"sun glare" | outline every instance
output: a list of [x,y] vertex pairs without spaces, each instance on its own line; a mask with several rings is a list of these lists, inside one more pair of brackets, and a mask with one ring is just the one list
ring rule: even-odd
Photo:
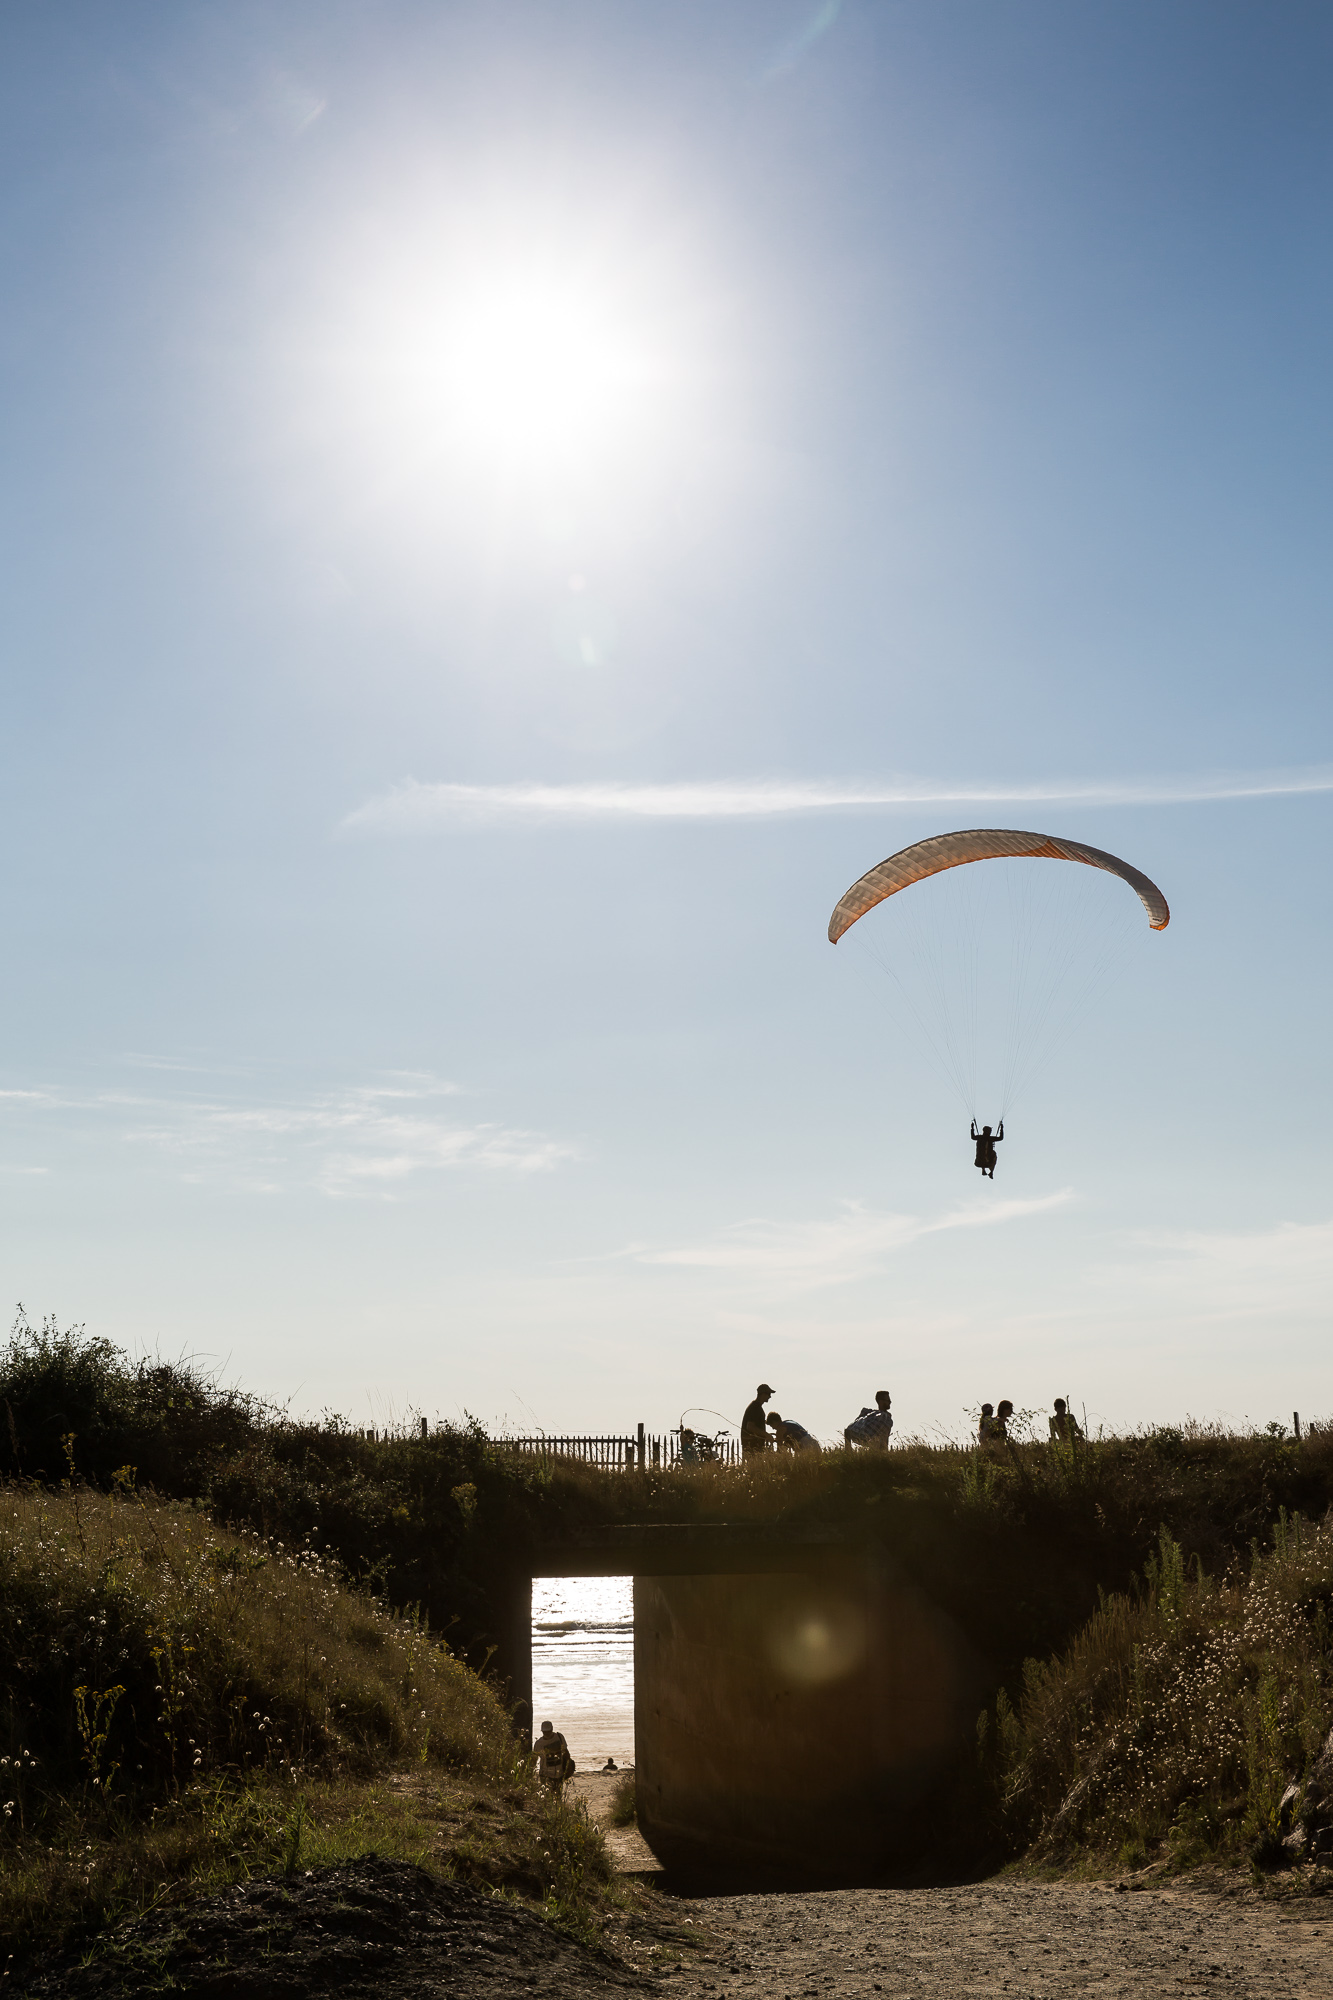
[[635,400],[647,390],[652,372],[646,356],[604,300],[539,274],[519,274],[499,279],[462,295],[448,318],[441,357],[451,412],[470,445],[512,462],[572,458],[600,449],[632,415]]
[[304,317],[293,323],[284,347],[290,368],[279,421],[297,424],[366,519],[410,507],[416,524],[448,515],[456,531],[537,510],[610,510],[618,520],[657,500],[714,432],[704,410],[716,372],[707,293],[671,229],[619,219],[614,227],[586,206],[575,216],[535,211],[531,201],[517,214],[481,197],[469,204],[457,192],[429,212],[406,210],[398,228],[349,236],[321,270]]

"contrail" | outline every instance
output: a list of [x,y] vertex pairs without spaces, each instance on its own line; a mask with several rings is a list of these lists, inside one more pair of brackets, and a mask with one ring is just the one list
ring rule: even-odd
[[406,780],[352,811],[340,824],[349,833],[422,834],[461,821],[611,820],[710,821],[858,812],[910,806],[1056,804],[1108,807],[1236,801],[1333,792],[1333,765],[1267,771],[1124,781],[1038,781],[1016,784],[934,780],[863,781],[751,779],[639,783],[627,782],[471,784]]

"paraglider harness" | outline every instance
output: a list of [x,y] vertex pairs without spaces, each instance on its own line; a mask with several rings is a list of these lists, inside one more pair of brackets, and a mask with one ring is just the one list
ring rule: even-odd
[[1004,1139],[1003,1118],[994,1132],[988,1127],[979,1132],[974,1117],[971,1126],[971,1138],[976,1143],[975,1166],[993,1179],[997,1158],[995,1146]]

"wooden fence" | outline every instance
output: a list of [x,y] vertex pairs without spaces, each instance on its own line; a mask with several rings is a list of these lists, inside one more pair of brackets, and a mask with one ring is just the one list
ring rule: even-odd
[[[572,1460],[611,1471],[656,1468],[682,1463],[680,1431],[649,1435],[641,1422],[632,1436],[521,1437],[496,1440],[498,1447],[531,1457]],[[712,1462],[730,1464],[738,1463],[740,1452],[738,1441],[724,1437],[714,1445]]]
[[[535,1436],[493,1439],[496,1448],[535,1458],[572,1460],[609,1471],[643,1470],[684,1463],[680,1430],[650,1435],[641,1422],[634,1433],[617,1436]],[[405,1425],[357,1428],[354,1434],[371,1442],[389,1442],[417,1435],[415,1426],[419,1422],[419,1436],[424,1441],[430,1437],[430,1424],[424,1416]],[[738,1440],[722,1435],[715,1440],[703,1440],[706,1451],[701,1453],[696,1444],[693,1463],[737,1464],[742,1457]]]

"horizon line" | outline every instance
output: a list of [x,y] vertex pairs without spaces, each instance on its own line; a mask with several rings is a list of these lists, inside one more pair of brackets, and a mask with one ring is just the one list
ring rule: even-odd
[[1108,807],[1228,802],[1333,792],[1333,764],[1247,773],[1237,772],[1136,781],[1040,781],[1022,784],[903,779],[890,781],[749,779],[693,780],[637,783],[628,781],[467,783],[445,781],[424,783],[409,777],[345,815],[337,829],[344,833],[424,834],[457,821],[616,819],[708,821],[870,811],[936,804],[1066,804]]

